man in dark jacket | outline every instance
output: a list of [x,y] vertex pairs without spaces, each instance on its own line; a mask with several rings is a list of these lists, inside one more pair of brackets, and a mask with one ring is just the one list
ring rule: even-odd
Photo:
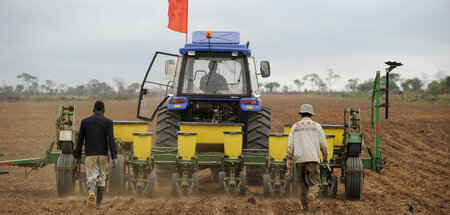
[[113,127],[113,121],[103,115],[105,111],[104,103],[101,100],[94,103],[93,115],[82,120],[81,122],[75,154],[75,159],[76,165],[79,165],[81,161],[81,155],[83,143],[85,142],[85,163],[86,169],[87,187],[89,198],[87,203],[89,208],[93,208],[96,195],[94,190],[97,190],[97,198],[96,205],[97,209],[101,209],[101,203],[105,189],[106,179],[108,172],[108,146],[109,146],[111,157],[113,160],[113,168],[115,168],[117,163],[117,152],[114,140]]

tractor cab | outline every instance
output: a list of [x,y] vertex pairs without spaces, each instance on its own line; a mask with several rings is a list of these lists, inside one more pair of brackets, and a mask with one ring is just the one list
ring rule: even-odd
[[[179,50],[180,55],[156,52],[145,76],[140,93],[137,117],[142,120],[151,121],[156,117],[158,109],[167,104],[167,109],[182,111],[182,117],[184,121],[195,121],[210,122],[214,121],[219,122],[242,122],[243,118],[242,111],[259,111],[261,107],[260,92],[258,88],[257,74],[268,78],[270,74],[270,67],[267,61],[261,61],[261,73],[257,73],[254,59],[248,47],[248,43],[244,45],[240,44],[240,32],[213,32],[195,31],[193,35],[192,43],[186,45]],[[214,112],[221,112],[214,116]]]

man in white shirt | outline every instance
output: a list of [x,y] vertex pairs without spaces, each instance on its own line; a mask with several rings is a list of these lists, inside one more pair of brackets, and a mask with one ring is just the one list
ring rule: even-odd
[[300,198],[304,210],[307,210],[311,212],[315,211],[316,200],[319,194],[321,182],[320,171],[320,165],[321,156],[320,152],[322,152],[323,162],[328,162],[328,152],[325,134],[320,124],[310,119],[314,114],[312,105],[308,104],[303,104],[300,109],[299,115],[301,116],[301,120],[293,125],[289,137],[287,155],[287,164],[288,168],[293,168],[294,163],[296,165],[298,180],[301,193]]

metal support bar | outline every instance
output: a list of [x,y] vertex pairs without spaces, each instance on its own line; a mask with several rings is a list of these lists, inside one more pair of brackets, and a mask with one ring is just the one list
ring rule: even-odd
[[386,92],[385,90],[386,94],[386,100],[385,104],[388,104],[385,107],[385,119],[388,119],[388,112],[389,104],[388,106],[389,102],[389,72],[390,72],[389,68],[386,68]]

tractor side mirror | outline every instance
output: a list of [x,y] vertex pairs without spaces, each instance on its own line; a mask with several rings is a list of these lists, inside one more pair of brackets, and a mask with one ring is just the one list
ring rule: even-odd
[[260,62],[260,66],[261,76],[264,78],[266,78],[270,76],[270,65],[268,61],[262,61]]
[[175,72],[175,61],[173,60],[166,60],[165,63],[165,71],[166,79],[169,80],[173,80]]

